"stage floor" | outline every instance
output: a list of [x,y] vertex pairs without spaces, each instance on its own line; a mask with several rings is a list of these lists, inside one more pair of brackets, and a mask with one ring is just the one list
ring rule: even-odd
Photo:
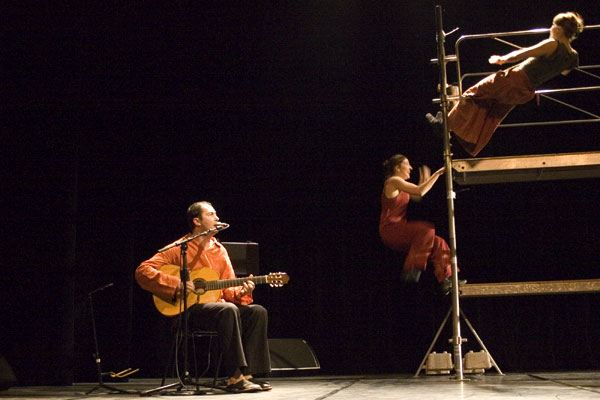
[[[273,386],[271,391],[236,395],[245,398],[277,400],[282,399],[290,400],[389,399],[425,399],[429,400],[444,399],[546,399],[555,398],[565,400],[590,399],[600,399],[600,371],[584,371],[578,372],[525,373],[521,374],[512,373],[501,376],[494,373],[488,373],[481,375],[465,375],[466,381],[458,382],[447,376],[423,376],[415,378],[409,375],[280,377],[269,379]],[[133,394],[113,394],[101,387],[86,396],[86,392],[96,387],[96,383],[80,383],[66,387],[13,387],[6,391],[0,392],[0,399],[79,399],[97,397],[104,399],[127,399],[140,398],[140,392],[155,388],[159,385],[160,380],[146,379],[132,379],[126,383],[106,383],[120,389],[133,391]],[[211,396],[231,395],[219,390],[214,390],[205,395],[187,396],[197,398]],[[160,397],[157,392],[150,397]],[[172,390],[166,394],[175,394]]]

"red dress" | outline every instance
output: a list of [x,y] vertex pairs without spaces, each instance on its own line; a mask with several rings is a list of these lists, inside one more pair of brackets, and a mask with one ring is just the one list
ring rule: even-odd
[[531,57],[521,63],[507,69],[488,76],[464,92],[460,102],[448,113],[448,127],[455,134],[463,148],[474,157],[481,151],[490,140],[496,129],[513,108],[517,105],[526,103],[534,98],[536,88],[551,79],[561,74],[562,71],[573,69],[579,65],[578,53],[558,41],[556,49],[550,56]]
[[535,94],[535,88],[531,83],[526,73],[519,65],[505,71],[500,71],[487,77],[472,87],[465,91],[461,100],[450,112],[448,116],[448,127],[455,134],[463,148],[474,157],[485,147],[500,124],[516,105],[523,104],[534,98]]
[[383,192],[381,199],[382,208],[379,226],[379,232],[382,242],[392,250],[407,253],[403,269],[416,269],[425,270],[428,262],[432,261],[436,278],[440,282],[451,276],[450,250],[444,239],[435,235],[435,230],[432,223],[421,221],[406,221],[407,208],[410,198],[409,193],[401,192],[394,198],[387,198]]

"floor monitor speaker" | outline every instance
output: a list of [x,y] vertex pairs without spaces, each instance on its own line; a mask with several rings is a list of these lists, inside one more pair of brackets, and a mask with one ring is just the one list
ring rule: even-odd
[[6,390],[12,386],[16,383],[16,378],[14,373],[12,369],[5,358],[0,354],[0,391]]
[[277,371],[310,370],[320,370],[320,365],[318,360],[312,349],[304,339],[269,339],[269,347],[272,370]]
[[251,274],[255,275],[259,275],[259,247],[258,243],[252,242],[222,242],[228,253],[236,274],[237,275],[247,275]]

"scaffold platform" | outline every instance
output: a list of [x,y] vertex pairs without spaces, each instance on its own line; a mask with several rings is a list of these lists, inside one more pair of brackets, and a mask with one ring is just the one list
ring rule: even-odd
[[565,294],[588,293],[600,292],[600,279],[584,279],[580,280],[566,280],[544,281],[517,282],[468,284],[460,285],[459,288],[461,297],[480,297],[503,296],[532,295],[548,295]]
[[516,182],[521,182],[568,179],[596,178],[600,177],[600,152],[582,152],[578,153],[549,154],[503,157],[458,159],[452,160],[453,178],[456,183],[463,185]]

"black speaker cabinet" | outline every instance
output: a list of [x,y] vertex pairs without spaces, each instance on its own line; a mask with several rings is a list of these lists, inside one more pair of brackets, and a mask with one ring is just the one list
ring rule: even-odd
[[0,391],[8,389],[16,383],[16,378],[14,373],[12,369],[4,357],[0,354]]
[[235,271],[236,275],[247,275],[251,274],[255,275],[259,275],[259,252],[258,243],[252,242],[222,242],[228,253]]
[[316,370],[320,370],[320,365],[314,352],[305,340],[301,339],[268,339],[272,371]]

